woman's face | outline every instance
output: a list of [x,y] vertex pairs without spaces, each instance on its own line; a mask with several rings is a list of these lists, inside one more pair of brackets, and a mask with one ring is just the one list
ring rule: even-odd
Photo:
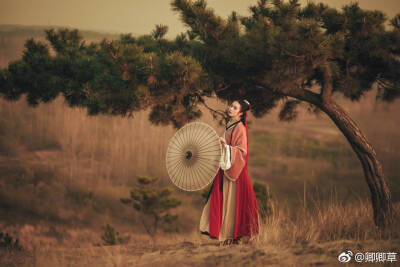
[[228,108],[228,115],[232,118],[238,118],[242,115],[241,108],[241,107],[238,101],[234,101]]

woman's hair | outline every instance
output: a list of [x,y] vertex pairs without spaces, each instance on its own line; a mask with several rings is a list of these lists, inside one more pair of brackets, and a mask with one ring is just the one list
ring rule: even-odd
[[241,100],[237,100],[241,107],[241,110],[240,111],[242,112],[241,119],[242,123],[245,124],[246,113],[249,109],[250,111],[250,104],[247,100],[243,99]]

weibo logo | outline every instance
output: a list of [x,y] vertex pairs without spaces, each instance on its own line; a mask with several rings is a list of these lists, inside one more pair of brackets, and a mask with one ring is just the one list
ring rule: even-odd
[[344,262],[345,263],[350,261],[352,256],[353,256],[353,252],[351,251],[347,251],[347,253],[345,252],[341,252],[343,253],[339,254],[338,259],[340,262]]

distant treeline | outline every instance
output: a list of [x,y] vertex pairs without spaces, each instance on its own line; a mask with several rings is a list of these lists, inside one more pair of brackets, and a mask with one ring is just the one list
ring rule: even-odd
[[[42,25],[34,26],[36,25],[20,25],[7,24],[0,25],[0,43],[2,38],[21,36],[28,36],[37,38],[40,37],[45,37],[45,29],[49,29],[52,28],[56,29],[60,29],[64,28],[73,29],[72,27],[49,25],[48,26]],[[114,39],[118,38],[120,34],[118,33],[101,32],[88,30],[80,30],[80,32],[85,39],[100,39],[105,38],[110,39]]]

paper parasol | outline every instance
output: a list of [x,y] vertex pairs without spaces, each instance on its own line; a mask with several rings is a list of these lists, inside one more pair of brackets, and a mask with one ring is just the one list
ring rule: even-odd
[[177,131],[172,138],[169,143],[166,154],[166,165],[169,176],[172,182],[178,187],[186,191],[195,191],[203,189],[212,182],[219,168],[222,147],[218,135],[212,127],[204,123],[198,122],[193,122],[187,124]]

